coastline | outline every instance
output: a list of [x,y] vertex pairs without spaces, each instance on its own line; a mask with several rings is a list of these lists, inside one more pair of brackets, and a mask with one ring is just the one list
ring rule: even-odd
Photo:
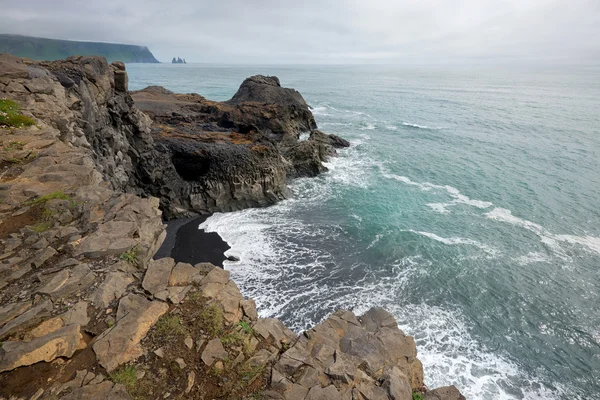
[[199,263],[206,262],[210,263],[216,266],[223,267],[223,263],[227,258],[224,254],[230,247],[217,233],[211,232],[209,233],[197,227],[212,215],[204,215],[199,217],[175,219],[167,222],[167,233],[166,238],[159,250],[155,255],[153,259],[158,259],[166,257],[171,257],[177,262],[189,263],[194,265]]

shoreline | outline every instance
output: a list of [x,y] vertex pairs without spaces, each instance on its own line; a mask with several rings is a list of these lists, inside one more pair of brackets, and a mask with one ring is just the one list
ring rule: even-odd
[[165,240],[156,254],[153,259],[158,259],[166,257],[171,257],[177,262],[189,263],[193,265],[203,262],[209,262],[216,266],[223,268],[223,262],[228,258],[223,254],[231,248],[216,232],[207,232],[197,227],[212,215],[204,215],[199,217],[175,219],[167,222],[167,234]]

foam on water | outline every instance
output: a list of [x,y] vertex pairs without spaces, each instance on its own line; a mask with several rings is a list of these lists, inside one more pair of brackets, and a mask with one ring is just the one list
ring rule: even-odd
[[414,233],[448,245],[469,245],[474,246],[482,250],[490,255],[494,255],[498,254],[498,250],[490,246],[471,239],[469,239],[458,237],[447,238],[441,237],[433,233],[413,230],[408,230],[408,232]]
[[423,125],[415,124],[413,123],[403,122],[402,125],[405,126],[412,128],[414,128],[426,130],[439,130],[443,128],[439,127],[431,127]]

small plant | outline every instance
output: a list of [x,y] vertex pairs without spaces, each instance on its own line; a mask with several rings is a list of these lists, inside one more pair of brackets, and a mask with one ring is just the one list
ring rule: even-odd
[[244,321],[239,321],[237,324],[244,332],[250,334],[254,334],[254,330],[253,329],[248,322]]
[[168,315],[160,318],[155,326],[155,334],[161,339],[165,341],[169,341],[176,338],[184,335],[187,333],[185,328],[182,324],[180,317],[173,315]]
[[137,372],[135,367],[131,365],[127,365],[115,372],[110,375],[111,380],[116,383],[124,385],[128,391],[132,391],[135,387],[137,382]]
[[412,400],[423,400],[424,398],[423,394],[422,394],[419,392],[413,392],[412,395]]
[[125,261],[132,265],[136,266],[138,265],[138,261],[139,249],[135,247],[121,254],[119,257],[120,260]]
[[252,383],[253,380],[264,372],[264,365],[252,366],[246,364],[241,367],[239,371],[240,380],[245,383],[248,384]]
[[7,151],[23,150],[25,144],[24,142],[16,141],[10,141],[7,146],[4,147],[4,150]]
[[199,315],[200,323],[202,324],[202,328],[210,335],[214,337],[220,335],[223,331],[224,319],[223,310],[218,304],[215,303],[208,305],[203,309]]

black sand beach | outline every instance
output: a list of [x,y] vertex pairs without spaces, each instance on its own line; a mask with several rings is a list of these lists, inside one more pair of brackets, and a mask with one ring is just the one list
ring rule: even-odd
[[224,252],[230,249],[226,242],[216,233],[208,233],[197,227],[210,216],[202,216],[194,218],[172,220],[167,223],[167,236],[162,246],[156,254],[154,258],[170,257],[174,258],[176,262],[184,262],[192,264],[203,262],[208,262],[221,267],[226,259]]

